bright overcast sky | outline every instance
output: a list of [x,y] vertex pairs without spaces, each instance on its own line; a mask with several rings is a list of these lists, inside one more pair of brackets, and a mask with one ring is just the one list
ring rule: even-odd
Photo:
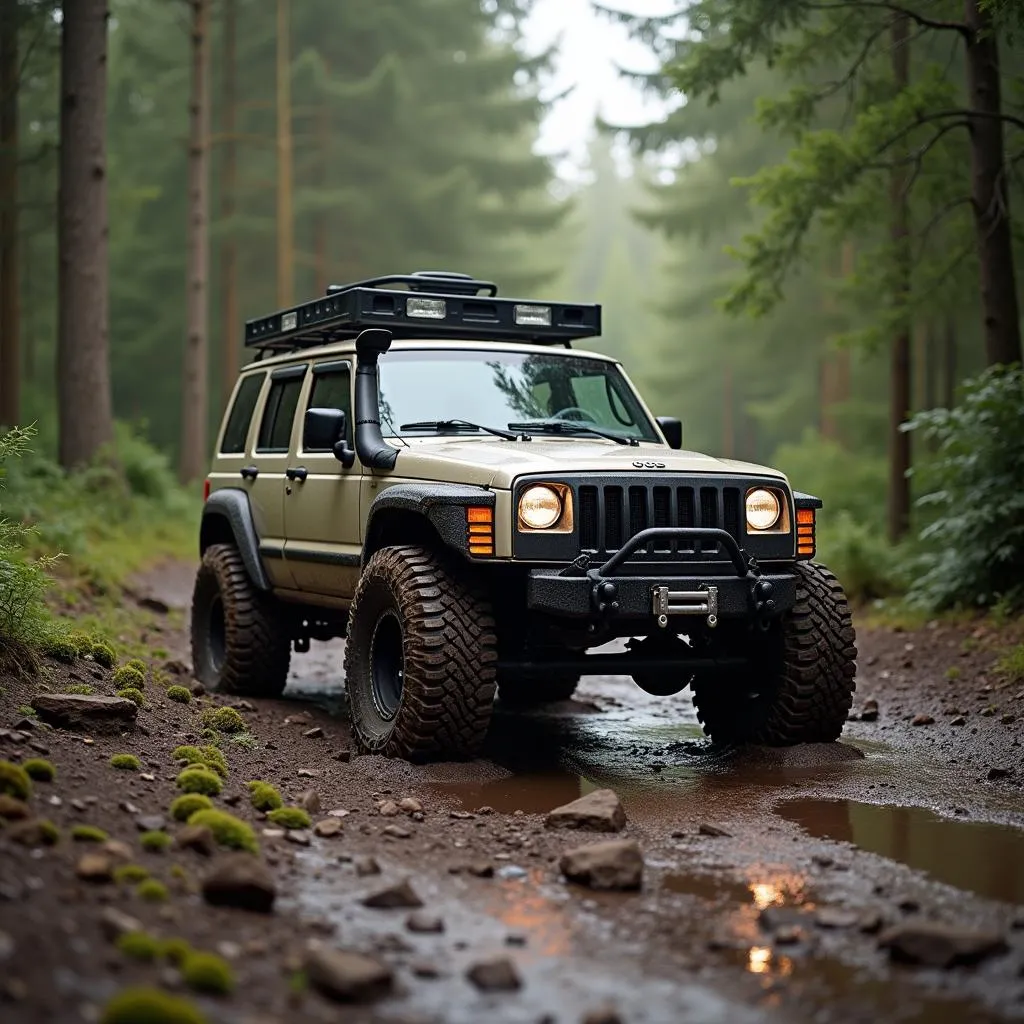
[[[551,154],[568,150],[570,155],[568,165],[559,165],[560,174],[575,178],[574,170],[585,161],[585,151],[597,114],[614,123],[643,123],[662,115],[665,108],[654,99],[645,96],[629,81],[619,76],[616,66],[639,71],[653,71],[658,64],[647,47],[630,39],[625,28],[593,10],[590,0],[536,0],[536,6],[525,26],[525,42],[531,54],[538,52],[557,41],[561,41],[554,77],[549,86],[550,94],[557,95],[573,86],[573,93],[556,104],[543,125],[539,147],[542,152]],[[644,15],[661,15],[679,8],[678,0],[605,0],[606,6]]]

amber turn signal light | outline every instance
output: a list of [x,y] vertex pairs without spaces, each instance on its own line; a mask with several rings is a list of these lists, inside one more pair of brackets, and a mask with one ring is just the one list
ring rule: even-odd
[[811,509],[797,509],[797,558],[812,558],[815,553],[815,511]]
[[494,556],[494,522],[493,509],[486,507],[467,507],[467,541],[469,553],[474,556],[481,557]]

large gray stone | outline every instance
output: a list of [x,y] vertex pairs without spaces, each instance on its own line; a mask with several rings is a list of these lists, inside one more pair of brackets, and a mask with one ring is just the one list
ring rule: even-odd
[[568,880],[596,889],[605,890],[635,890],[641,888],[644,861],[638,843],[631,839],[614,839],[583,846],[565,852],[560,859],[560,869]]
[[97,696],[70,694],[39,694],[32,698],[32,706],[43,721],[62,728],[84,730],[97,733],[120,733],[134,728],[138,709],[133,701],[119,697]]
[[376,959],[360,953],[331,948],[317,942],[311,944],[306,953],[304,965],[309,984],[329,999],[343,1002],[364,1000],[384,995],[391,989],[393,982],[393,971],[388,965]]
[[202,890],[205,900],[210,904],[233,907],[258,912],[267,913],[271,911],[276,895],[276,884],[267,866],[255,856],[247,853],[234,853],[220,857],[203,880]]
[[553,828],[564,828],[603,832],[620,832],[626,825],[626,816],[617,794],[612,789],[599,789],[551,811],[546,818],[546,825]]
[[931,921],[914,921],[894,926],[883,933],[878,940],[879,947],[889,950],[891,958],[902,962],[942,968],[975,964],[991,956],[1005,952],[1008,948],[1005,938],[998,932],[973,930],[968,928]]

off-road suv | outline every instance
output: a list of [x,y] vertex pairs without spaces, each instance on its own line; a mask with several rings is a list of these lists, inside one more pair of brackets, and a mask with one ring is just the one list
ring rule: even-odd
[[192,620],[195,674],[210,687],[238,694],[274,696],[285,688],[291,651],[307,651],[311,639],[347,638],[344,669],[355,739],[361,749],[411,759],[468,757],[482,746],[495,699],[523,705],[569,698],[582,674],[624,674],[652,695],[674,695],[689,685],[704,730],[716,740],[780,744],[835,740],[843,726],[854,692],[855,636],[845,595],[832,573],[814,561],[817,498],[793,491],[782,472],[683,450],[680,420],[653,417],[615,359],[570,348],[572,341],[600,334],[600,306],[499,298],[495,285],[456,274],[418,272],[332,287],[323,298],[246,323],[245,340],[257,358],[242,370],[222,426],[206,488]]

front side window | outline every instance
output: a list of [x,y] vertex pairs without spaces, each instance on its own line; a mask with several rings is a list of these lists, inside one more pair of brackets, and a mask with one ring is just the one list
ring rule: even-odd
[[245,377],[239,385],[234,402],[225,427],[220,449],[221,454],[239,454],[244,452],[250,424],[266,374],[256,373]]
[[[351,388],[351,376],[349,367],[345,366],[325,372],[316,372],[307,408],[334,409],[343,411],[346,415],[346,439],[351,445],[352,439]],[[303,449],[307,451],[314,451],[308,445],[304,442]]]
[[396,436],[407,423],[462,419],[502,429],[512,422],[555,419],[571,424],[592,425],[637,440],[658,442],[659,436],[616,364],[573,354],[492,352],[483,349],[471,350],[390,352],[380,360],[380,389],[382,425],[385,435]]
[[266,452],[285,452],[289,450],[293,422],[304,377],[299,375],[273,381],[267,400],[260,428],[257,451]]

